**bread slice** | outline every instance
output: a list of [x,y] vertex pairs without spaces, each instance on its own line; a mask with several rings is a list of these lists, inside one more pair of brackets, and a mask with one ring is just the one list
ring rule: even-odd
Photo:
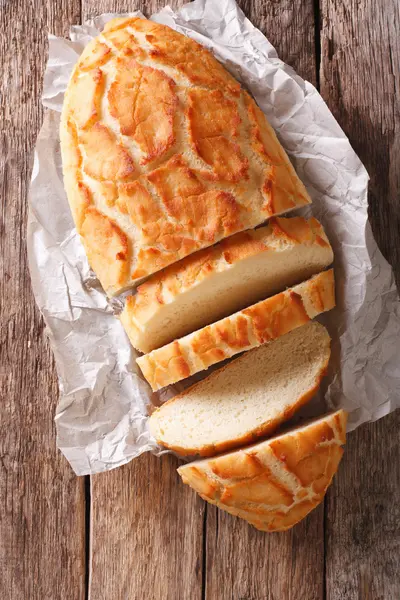
[[182,466],[178,470],[183,482],[191,486],[205,500],[234,515],[242,518],[262,531],[284,531],[296,524],[321,502],[338,468],[343,452],[342,444],[345,444],[346,413],[341,410],[337,412],[299,426],[269,440],[210,459],[205,459]]
[[238,232],[255,227],[274,215],[282,214],[311,202],[307,192],[263,113],[250,96],[204,46],[164,25],[136,17],[110,20],[101,34],[87,45],[73,70],[65,95],[60,126],[60,136],[64,183],[72,213],[90,263],[108,294],[113,295],[182,258]]
[[334,307],[335,303],[333,269],[314,276],[309,280],[252,306],[182,338],[137,359],[137,363],[154,391],[192,375],[236,354],[256,347],[277,338],[302,325],[317,315]]
[[260,437],[271,433],[283,422],[289,419],[297,409],[308,401],[318,389],[322,378],[325,374],[330,355],[330,337],[325,328],[317,322],[311,322],[281,337],[275,341],[244,354],[162,405],[149,419],[150,429],[157,442],[182,455],[210,456],[234,447],[249,443]]
[[133,346],[143,353],[147,353],[208,324],[216,321],[260,300],[307,279],[333,262],[333,252],[321,224],[314,218],[307,220],[302,217],[288,218],[272,218],[267,226],[237,234],[209,248],[189,256],[152,277],[138,288],[136,295],[128,297],[120,318]]

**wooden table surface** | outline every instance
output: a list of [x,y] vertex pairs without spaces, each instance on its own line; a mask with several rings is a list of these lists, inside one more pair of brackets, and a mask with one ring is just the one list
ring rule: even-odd
[[[247,524],[207,505],[177,480],[177,460],[167,455],[161,459],[146,455],[117,470],[89,478],[77,478],[55,446],[54,412],[57,399],[57,384],[52,355],[31,292],[25,247],[27,199],[33,147],[43,116],[40,98],[47,48],[47,31],[66,36],[71,25],[101,12],[141,9],[147,16],[162,6],[162,0],[0,0],[0,135],[1,235],[0,444],[0,599],[5,600],[284,600],[400,600],[400,522],[399,411],[350,435],[345,458],[324,503],[292,531],[282,534],[264,534],[250,528]],[[243,10],[277,48],[279,55],[318,88],[368,169],[371,179],[369,202],[374,234],[400,280],[400,34],[399,1],[393,0],[241,0]]]

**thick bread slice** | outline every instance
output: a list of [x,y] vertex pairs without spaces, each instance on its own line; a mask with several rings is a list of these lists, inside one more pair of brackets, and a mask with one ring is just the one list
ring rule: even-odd
[[254,101],[208,50],[193,40],[163,25],[135,17],[111,20],[99,36],[88,44],[73,71],[65,96],[60,127],[61,149],[65,187],[73,216],[91,265],[109,295],[114,295],[138,281],[192,253],[240,231],[254,227],[271,217],[310,203],[310,198],[264,115]]
[[[249,307],[215,323],[149,353],[137,359],[137,363],[154,391],[190,376],[234,355],[271,341],[302,325],[322,312],[332,309],[335,305],[334,282],[333,270],[331,269],[317,275],[305,282]],[[218,302],[218,296],[214,301]]]
[[321,224],[314,218],[307,220],[302,217],[272,218],[267,226],[237,234],[211,247],[189,256],[152,277],[139,287],[136,295],[128,297],[120,318],[133,346],[142,352],[147,353],[208,324],[216,321],[258,301],[304,280],[321,271],[333,262],[333,252]]
[[170,400],[154,412],[149,420],[151,432],[158,442],[182,455],[192,455],[209,456],[253,441],[259,437],[272,433],[283,422],[289,419],[298,408],[310,400],[319,387],[321,379],[325,374],[330,355],[330,337],[325,328],[317,322],[311,322],[270,343],[246,353]]
[[183,481],[200,494],[203,499],[236,516],[243,518],[260,530],[267,531],[284,531],[296,524],[321,502],[336,472],[343,453],[342,445],[345,444],[346,413],[341,410],[290,430],[272,439],[210,459],[202,460],[182,466],[177,470]]

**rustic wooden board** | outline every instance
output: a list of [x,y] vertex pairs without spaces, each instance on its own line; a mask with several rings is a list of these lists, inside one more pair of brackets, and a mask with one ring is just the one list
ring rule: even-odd
[[[322,24],[321,93],[350,139],[367,168],[371,178],[369,199],[372,226],[379,244],[394,268],[398,284],[400,281],[400,135],[400,119],[398,107],[400,84],[400,10],[398,2],[378,3],[372,0],[342,2],[337,0],[323,0],[321,10]],[[350,435],[344,461],[326,500],[326,600],[397,600],[400,596],[400,508],[398,497],[400,487],[399,436],[400,414],[398,412],[374,424],[363,427]]]
[[68,24],[79,20],[79,1],[37,2],[34,6],[25,0],[0,3],[0,79],[3,85],[0,100],[0,184],[1,188],[0,253],[0,324],[0,395],[1,401],[0,424],[0,596],[6,600],[82,600],[85,596],[85,514],[84,481],[75,477],[67,463],[56,449],[53,416],[58,393],[51,352],[43,334],[43,322],[34,304],[30,286],[25,245],[27,206],[26,199],[30,176],[32,149],[42,118],[40,99],[42,72],[46,56],[46,26],[59,34],[64,33]]
[[[146,455],[123,468],[92,478],[91,562],[90,597],[94,600],[107,600],[111,597],[132,600],[147,598],[167,600],[201,599],[202,588],[204,503],[187,489],[183,487],[176,472],[178,460],[166,456],[161,459]],[[83,0],[82,5],[83,18],[106,12],[124,12],[140,9],[147,17],[164,6],[164,2],[155,0],[140,2],[133,4],[129,1]],[[172,2],[173,7],[184,2]]]
[[[320,600],[323,596],[324,548],[323,523],[323,506],[313,512],[306,521],[289,533],[268,535],[258,532],[245,523],[210,506],[207,510],[206,567],[206,600],[256,599],[261,600],[286,600],[293,597]],[[247,0],[241,3],[242,8],[254,24],[259,27],[276,47],[280,57],[296,69],[299,74],[315,84],[316,80],[316,69],[314,39],[314,17],[313,2],[306,0],[286,1],[278,3],[270,2],[255,2]]]
[[323,600],[324,559],[323,506],[321,505],[305,520],[289,532],[269,534],[257,531],[245,522],[211,506],[207,507],[206,568],[205,599],[210,600],[230,600],[234,599],[253,600],[287,600],[292,599]]
[[315,35],[314,0],[282,0],[278,2],[271,0],[237,0],[239,5],[251,22],[263,32],[276,49],[279,57],[292,67],[303,77],[315,85],[317,73],[315,55]]
[[369,424],[349,435],[345,458],[326,500],[326,600],[398,600],[400,596],[400,505],[398,500],[400,487],[399,448],[400,412],[397,412],[373,424]]
[[[400,511],[397,500],[400,484],[398,461],[400,413],[351,434],[344,462],[325,503],[290,533],[266,535],[202,502],[192,491],[181,484],[176,473],[177,460],[167,455],[161,459],[146,455],[120,469],[91,478],[91,582],[88,591],[92,600],[125,599],[284,600],[294,598],[338,600],[397,600],[399,596]],[[147,16],[163,6],[164,1],[96,0],[81,0],[45,0],[34,7],[24,0],[0,1],[0,73],[4,92],[0,100],[0,183],[1,187],[0,274],[0,397],[2,401],[0,453],[0,588],[5,599],[82,600],[85,595],[85,511],[84,480],[76,478],[56,449],[53,416],[57,393],[52,357],[43,335],[43,324],[33,304],[25,255],[26,196],[30,167],[29,157],[43,115],[38,101],[41,85],[41,69],[45,59],[45,26],[57,34],[66,34],[71,23],[105,11],[122,12],[140,8]],[[323,0],[319,3],[312,0],[241,0],[246,15],[267,34],[280,56],[313,84],[321,80],[322,93],[371,173],[371,213],[374,229],[385,255],[392,261],[400,282],[400,212],[398,203],[400,151],[399,118],[395,94],[399,92],[399,8],[395,0],[378,5],[372,0]],[[317,70],[319,58],[318,16],[322,26],[321,71]]]
[[352,0],[345,3],[339,0],[323,0],[321,12],[322,23],[321,42],[321,93],[335,116],[350,139],[354,148],[364,163],[370,176],[369,198],[371,221],[375,236],[384,254],[393,265],[399,285],[400,281],[400,168],[400,127],[399,104],[400,82],[400,8],[397,0],[388,0],[384,3],[373,0]]
[[175,600],[198,600],[202,598],[203,538],[204,502],[182,484],[176,470],[179,461],[171,456],[157,457],[145,455],[119,469],[92,477],[91,564],[90,599],[95,600],[123,599],[136,600],[150,599]]
[[136,2],[132,2],[132,0],[82,0],[82,18],[86,19],[90,17],[109,12],[114,13],[120,13],[131,12],[139,10],[146,16],[148,17],[162,8],[167,5],[176,8],[184,4],[184,0],[173,0],[166,2],[162,0],[139,0]]

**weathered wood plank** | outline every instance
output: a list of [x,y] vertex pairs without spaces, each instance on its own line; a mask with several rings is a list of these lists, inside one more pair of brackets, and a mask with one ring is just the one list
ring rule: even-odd
[[134,3],[130,0],[82,0],[82,18],[85,19],[105,13],[120,13],[131,12],[139,10],[147,17],[148,17],[162,8],[167,5],[174,9],[184,4],[184,0],[173,0],[166,2],[162,0],[140,0]]
[[388,0],[384,3],[371,0],[354,0],[344,3],[340,0],[323,0],[321,11],[322,22],[321,43],[321,93],[335,116],[350,139],[354,148],[364,163],[370,176],[369,198],[371,221],[374,234],[383,252],[395,269],[398,285],[400,281],[400,169],[400,125],[399,104],[400,82],[400,4],[395,0]]
[[[342,2],[337,0],[323,0],[321,9],[322,25],[321,93],[349,137],[371,176],[369,200],[372,225],[376,238],[384,253],[391,262],[400,283],[400,171],[400,120],[398,106],[400,83],[400,42],[398,34],[400,23],[400,7],[395,0],[379,3],[370,0]],[[326,596],[328,600],[378,599],[398,600],[400,587],[399,553],[400,549],[400,509],[397,499],[400,487],[400,469],[398,464],[400,416],[398,412],[377,423],[362,427],[350,436],[345,459],[326,501]]]
[[[92,478],[92,501],[90,597],[96,600],[105,600],[110,597],[140,600],[144,597],[181,600],[202,598],[202,552],[204,509],[202,501],[183,488],[176,471],[178,461],[170,457],[157,458],[146,455],[120,469]],[[82,0],[83,19],[105,12],[127,12],[138,8],[147,16],[164,6],[164,2],[155,0],[139,2],[134,5],[128,1],[96,0]],[[179,1],[170,3],[174,6],[184,3]]]
[[[323,597],[323,567],[324,555],[323,532],[323,506],[313,512],[308,519],[293,530],[284,534],[266,534],[258,532],[242,521],[209,506],[207,510],[206,551],[206,600],[229,600],[233,599],[260,600],[303,598],[319,600]],[[295,68],[299,74],[315,84],[316,75],[313,2],[306,0],[271,2],[245,0],[239,3],[252,22],[261,29],[275,46],[281,58]]]
[[43,322],[34,304],[30,286],[25,245],[27,206],[26,199],[30,176],[32,148],[42,119],[40,100],[42,73],[46,57],[46,27],[60,34],[64,33],[69,23],[77,21],[79,16],[79,2],[72,0],[35,3],[16,0],[1,3],[0,18],[0,77],[2,88],[0,99],[0,192],[1,196],[0,245],[0,395],[1,401],[0,424],[0,589],[2,598],[17,600],[79,600],[85,598],[85,552],[84,529],[85,522],[84,481],[76,479],[67,463],[56,450],[53,417],[58,393],[52,355],[43,334]]
[[211,506],[207,506],[206,571],[206,599],[230,600],[234,599],[253,600],[281,600],[303,598],[309,600],[319,600],[323,598],[323,569],[324,553],[323,530],[323,506],[321,505],[304,521],[289,532],[270,534],[257,531],[245,522]]
[[[183,488],[176,473],[177,461],[170,457],[156,458],[146,455],[123,468],[92,478],[92,509],[90,597],[94,600],[117,598],[141,599],[145,597],[178,600],[201,598],[203,519],[204,508],[201,500]],[[83,19],[105,12],[126,12],[139,9],[147,16],[164,6],[164,2],[155,0],[139,2],[104,0],[82,0]],[[184,2],[171,2],[173,7]]]
[[126,599],[133,600],[153,599],[172,600],[200,600],[202,589],[202,539],[204,512],[203,501],[183,485],[176,471],[179,462],[172,456],[157,457],[145,455],[114,471],[92,477],[91,559],[90,596],[92,600]]
[[290,65],[303,77],[315,85],[316,81],[315,39],[314,0],[281,0],[277,2],[273,0],[238,0],[239,5],[251,22],[263,32],[276,49],[280,58]]
[[369,424],[349,435],[345,458],[326,500],[326,600],[398,600],[400,588],[400,508],[398,500],[400,487],[399,446],[400,410],[374,424]]

